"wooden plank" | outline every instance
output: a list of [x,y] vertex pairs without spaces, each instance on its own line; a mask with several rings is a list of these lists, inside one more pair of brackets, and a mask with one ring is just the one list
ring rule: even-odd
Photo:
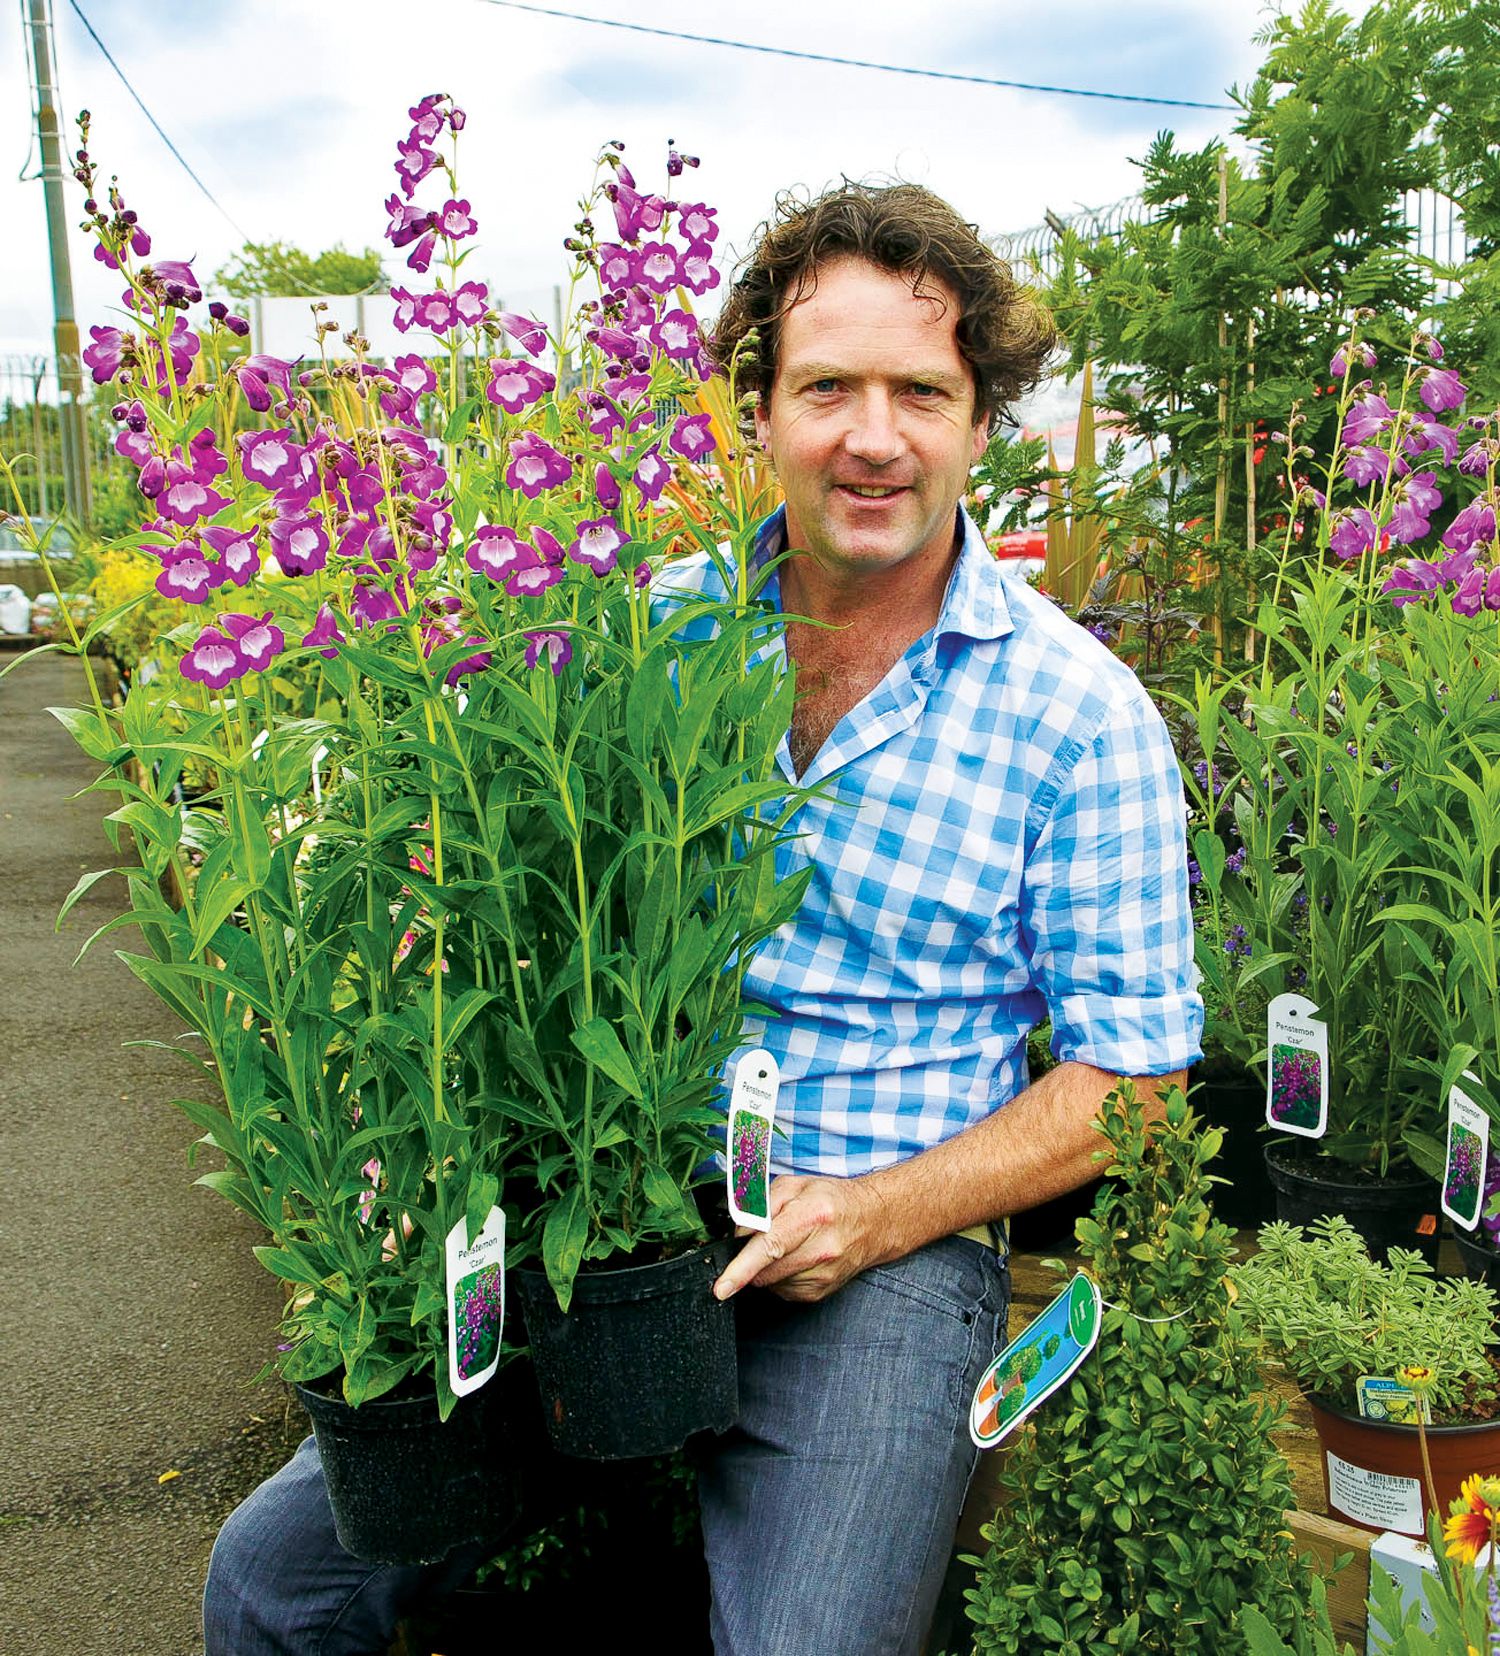
[[[1360,1652],[1365,1650],[1371,1545],[1375,1537],[1369,1532],[1314,1512],[1291,1510],[1285,1515],[1300,1552],[1313,1553],[1328,1589],[1328,1604],[1334,1631],[1340,1645],[1347,1640]],[[1347,1565],[1335,1573],[1335,1562],[1348,1557]]]

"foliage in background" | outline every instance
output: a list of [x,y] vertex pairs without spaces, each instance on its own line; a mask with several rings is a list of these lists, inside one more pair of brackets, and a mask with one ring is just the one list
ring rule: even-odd
[[308,297],[383,293],[389,285],[379,250],[371,248],[351,253],[340,244],[313,255],[289,243],[275,240],[263,243],[248,242],[212,276],[212,286],[232,297],[273,296]]
[[1246,1648],[1237,1624],[1243,1604],[1259,1604],[1283,1633],[1300,1626],[1308,1588],[1283,1518],[1293,1499],[1286,1467],[1270,1438],[1283,1409],[1265,1395],[1225,1278],[1234,1233],[1211,1216],[1208,1166],[1223,1136],[1203,1127],[1177,1088],[1166,1096],[1164,1121],[1150,1122],[1128,1082],[1113,1096],[1100,1127],[1109,1142],[1107,1177],[1092,1215],[1076,1227],[1082,1261],[1099,1285],[1106,1307],[1098,1344],[1075,1377],[1038,1412],[1008,1454],[1000,1482],[1003,1504],[983,1533],[990,1544],[968,1596],[977,1656],[1091,1656],[1122,1648],[1171,1656],[1185,1649],[1232,1653]]

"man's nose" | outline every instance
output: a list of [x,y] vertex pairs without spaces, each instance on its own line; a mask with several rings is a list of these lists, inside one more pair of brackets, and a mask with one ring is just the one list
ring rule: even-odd
[[897,458],[902,450],[902,439],[897,427],[895,408],[890,397],[882,391],[871,391],[859,399],[851,426],[845,438],[845,446],[850,455],[872,465],[885,465]]

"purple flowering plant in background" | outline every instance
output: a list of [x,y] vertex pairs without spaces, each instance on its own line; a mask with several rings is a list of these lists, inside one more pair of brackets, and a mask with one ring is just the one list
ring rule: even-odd
[[[1500,850],[1500,623],[1494,468],[1500,412],[1469,412],[1464,379],[1428,331],[1411,330],[1405,350],[1373,346],[1368,315],[1357,315],[1330,366],[1337,389],[1337,433],[1331,453],[1313,452],[1299,405],[1272,439],[1293,505],[1277,563],[1259,595],[1252,664],[1203,676],[1183,706],[1198,741],[1182,772],[1192,814],[1193,894],[1210,1041],[1248,1065],[1264,1055],[1267,1001],[1287,990],[1306,996],[1329,1028],[1329,1126],[1318,1153],[1386,1173],[1393,1165],[1443,1176],[1444,1122],[1439,1104],[1460,1065],[1495,1049],[1500,996],[1491,943],[1499,916],[1487,893]],[[1310,520],[1316,553],[1303,559],[1294,547]]]
[[[61,715],[100,774],[136,863],[122,872],[146,949],[125,959],[202,1037],[204,1088],[183,1106],[228,1164],[208,1180],[267,1230],[259,1259],[290,1286],[276,1366],[287,1379],[337,1384],[355,1405],[426,1374],[447,1411],[444,1239],[460,1220],[473,1240],[494,1202],[505,1203],[514,1258],[538,1258],[565,1308],[583,1261],[683,1247],[707,1235],[688,1191],[713,1154],[719,1076],[741,1041],[743,975],[753,949],[794,911],[804,880],[776,880],[774,859],[801,798],[774,763],[790,717],[791,682],[751,547],[762,491],[730,448],[735,364],[719,383],[692,302],[717,285],[715,209],[679,187],[696,160],[671,147],[663,189],[637,178],[608,143],[565,242],[568,298],[558,331],[499,306],[466,268],[484,219],[457,175],[464,111],[443,94],[419,99],[396,147],[385,234],[407,264],[391,302],[407,347],[387,363],[315,305],[316,350],[294,361],[246,347],[247,323],[203,293],[189,263],[158,256],[116,183],[101,186],[85,122],[75,168],[99,257],[122,278],[122,316],[92,329],[84,364],[115,392],[116,449],[141,498],[136,547],[179,618],[159,645],[166,671],[137,675],[120,707],[89,676],[91,705]],[[675,596],[673,555],[702,552]],[[86,661],[90,635],[75,625],[69,643]]]

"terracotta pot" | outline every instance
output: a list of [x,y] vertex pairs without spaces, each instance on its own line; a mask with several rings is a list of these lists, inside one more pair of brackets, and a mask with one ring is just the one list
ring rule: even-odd
[[[1330,1516],[1373,1532],[1392,1530],[1409,1535],[1424,1536],[1431,1505],[1427,1491],[1417,1427],[1368,1420],[1309,1396],[1309,1402],[1320,1441],[1325,1499]],[[1500,1476],[1500,1420],[1426,1428],[1426,1438],[1441,1518],[1448,1517],[1448,1503],[1459,1496],[1462,1481],[1471,1475]]]

